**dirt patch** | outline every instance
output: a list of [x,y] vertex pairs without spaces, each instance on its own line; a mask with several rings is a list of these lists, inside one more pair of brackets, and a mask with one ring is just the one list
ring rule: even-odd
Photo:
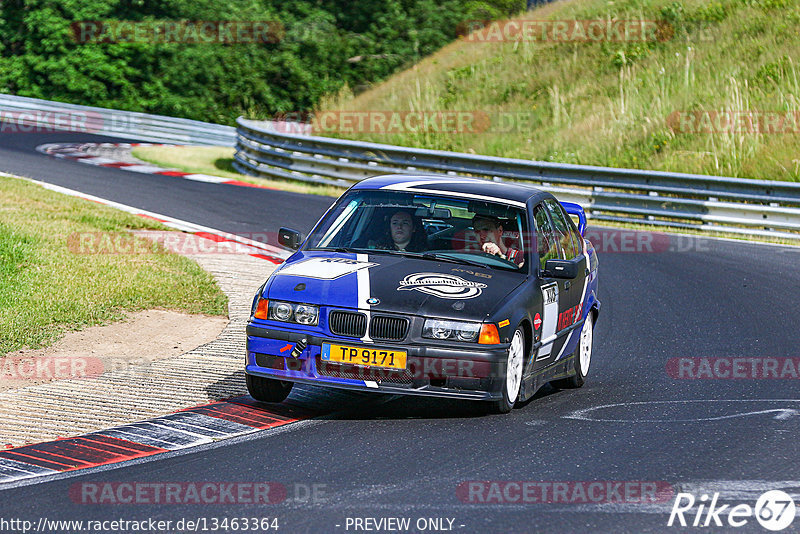
[[0,359],[0,392],[64,379],[95,377],[107,372],[178,356],[216,339],[228,323],[228,318],[186,314],[172,311],[156,310],[148,310],[129,314],[125,321],[103,326],[90,327],[80,331],[68,333],[56,343],[44,349],[15,351]]

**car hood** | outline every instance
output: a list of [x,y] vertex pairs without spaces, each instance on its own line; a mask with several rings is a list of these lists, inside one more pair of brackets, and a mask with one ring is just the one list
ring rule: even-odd
[[359,254],[310,251],[296,253],[272,275],[264,291],[265,298],[328,306],[436,317],[483,321],[502,300],[525,280],[524,274],[494,269],[386,254]]

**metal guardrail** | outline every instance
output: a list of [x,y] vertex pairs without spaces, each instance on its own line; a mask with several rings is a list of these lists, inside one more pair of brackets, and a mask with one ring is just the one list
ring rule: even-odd
[[383,173],[438,175],[468,175],[499,181],[508,180],[530,182],[540,189],[551,192],[561,200],[575,202],[583,206],[590,219],[784,238],[800,240],[800,183],[563,164],[494,157],[387,145],[307,135],[302,125],[264,123],[239,118],[234,166],[239,172],[250,175],[348,187],[361,179]]
[[61,130],[82,133],[90,133],[118,137],[138,139],[143,141],[163,143],[235,146],[237,130],[233,127],[180,118],[70,104],[4,94],[0,94],[0,126],[4,132],[24,132],[38,130]]

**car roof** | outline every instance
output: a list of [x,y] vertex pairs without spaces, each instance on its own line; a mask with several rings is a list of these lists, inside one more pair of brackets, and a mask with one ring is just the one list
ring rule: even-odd
[[365,179],[354,185],[352,189],[367,190],[377,190],[381,189],[438,194],[459,193],[468,197],[519,205],[534,197],[535,202],[552,196],[532,186],[520,183],[492,181],[469,177],[453,176],[407,175],[390,174],[377,176]]

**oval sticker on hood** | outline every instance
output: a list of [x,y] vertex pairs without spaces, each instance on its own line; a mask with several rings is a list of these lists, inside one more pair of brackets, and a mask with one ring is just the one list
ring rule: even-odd
[[482,289],[487,287],[487,283],[473,282],[454,275],[438,273],[415,273],[407,276],[399,282],[400,286],[396,290],[415,290],[441,298],[450,299],[468,299],[476,297],[482,293]]

